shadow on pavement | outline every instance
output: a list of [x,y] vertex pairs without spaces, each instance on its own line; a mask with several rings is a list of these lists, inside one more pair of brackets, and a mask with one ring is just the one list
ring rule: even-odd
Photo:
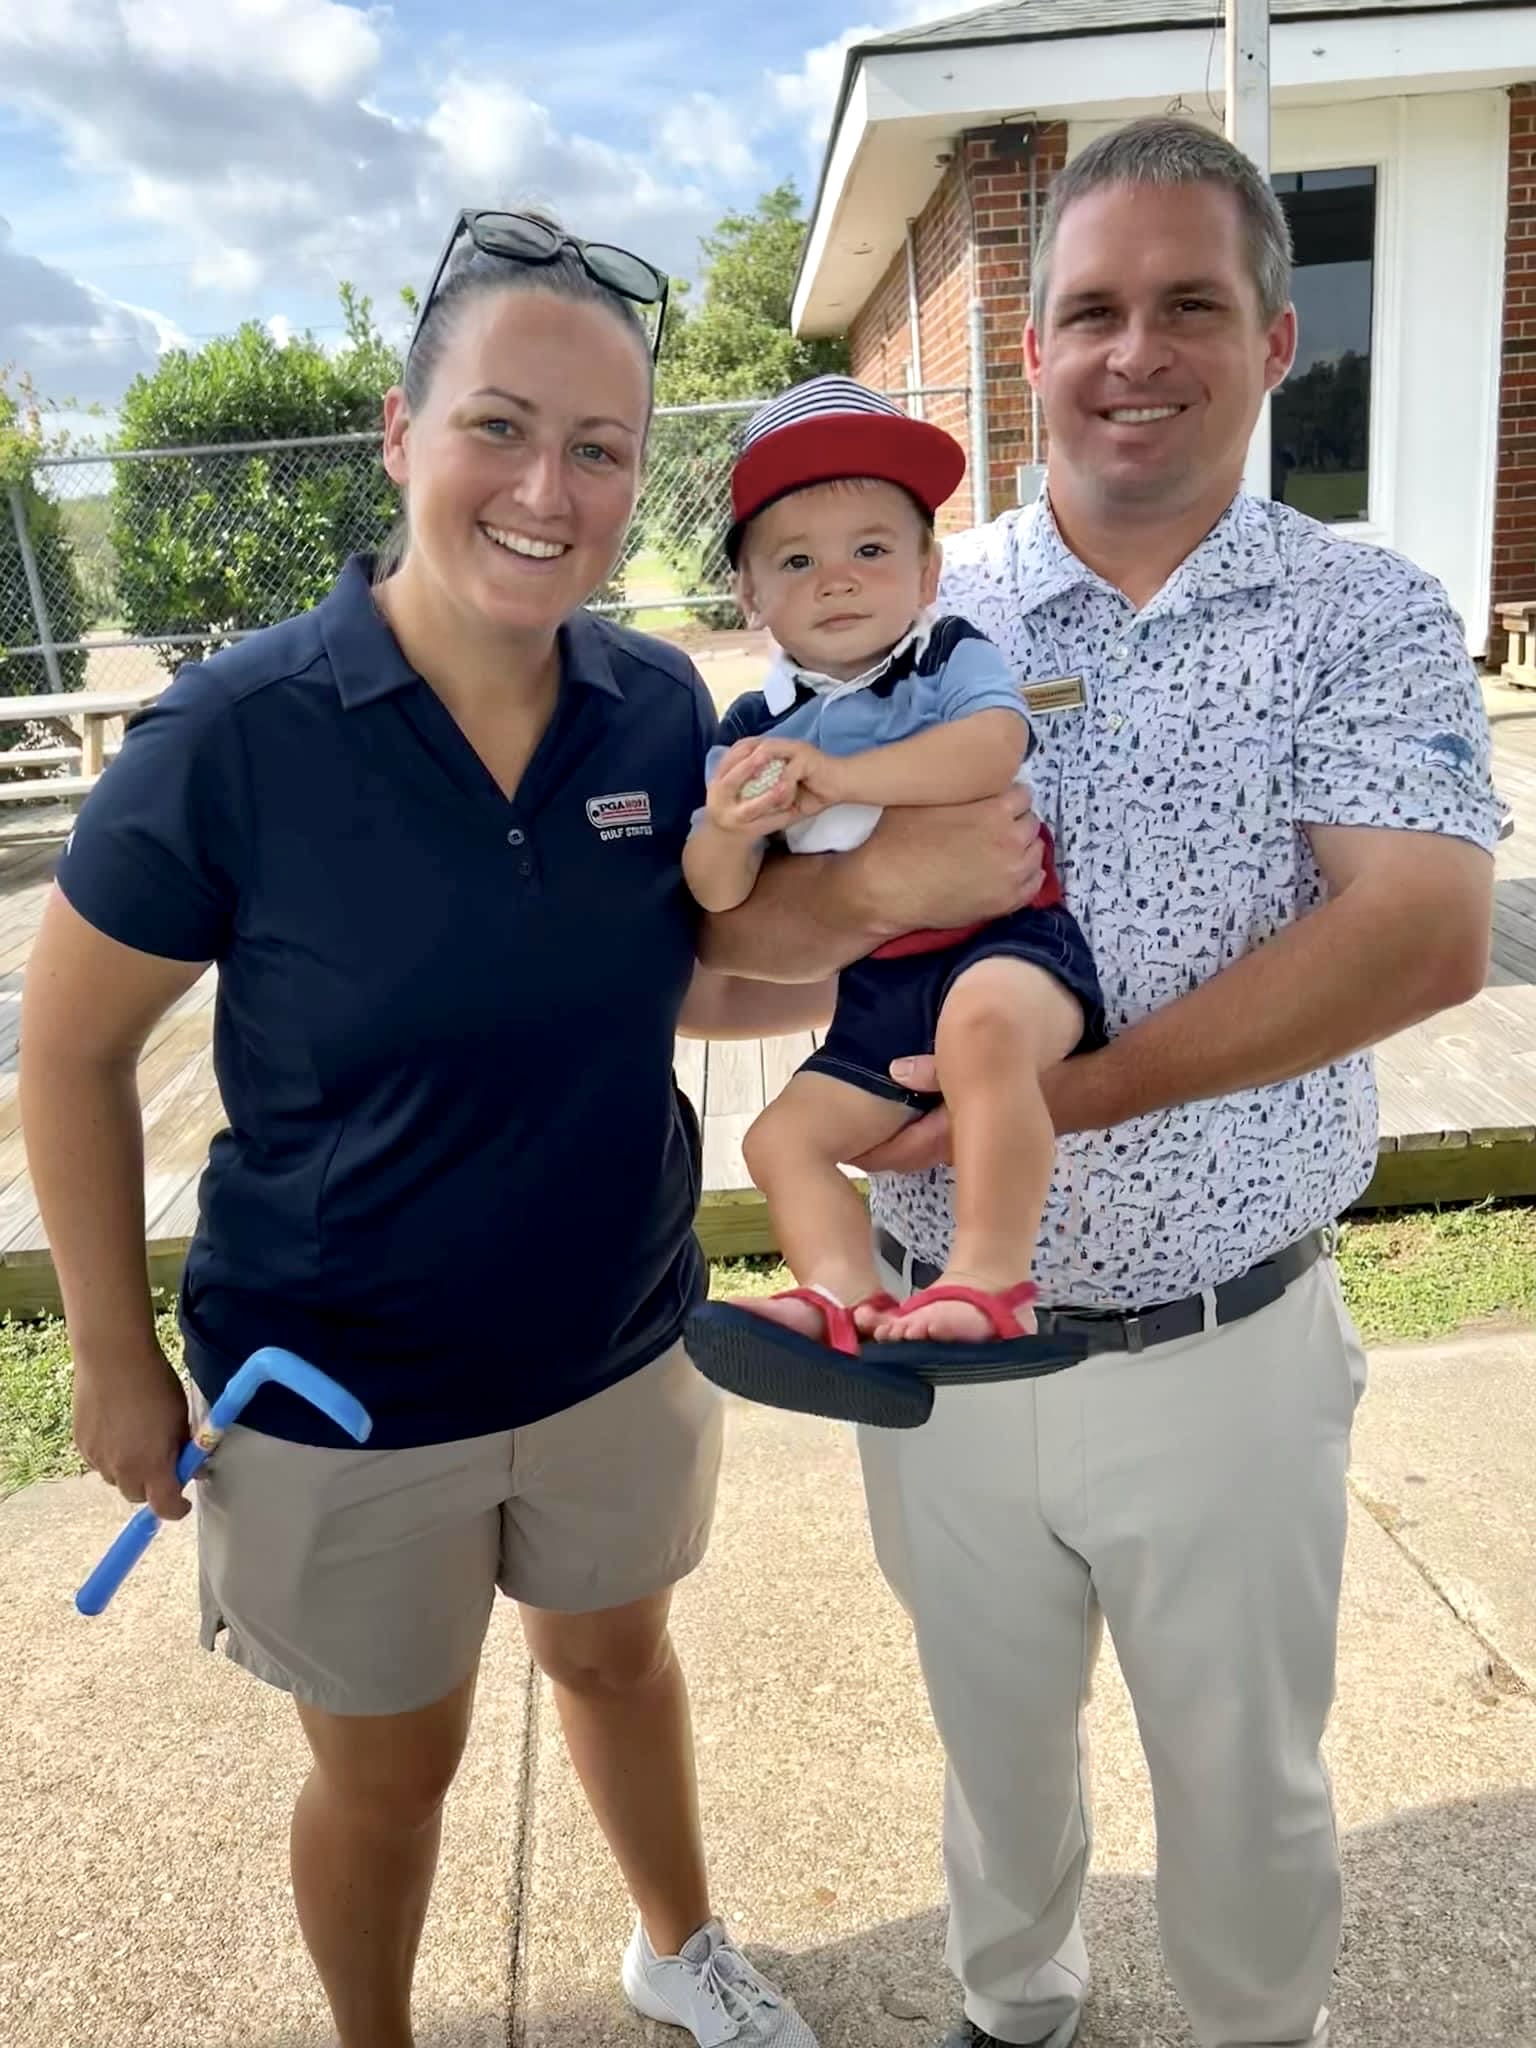
[[[1344,1845],[1347,1892],[1345,1943],[1334,1990],[1335,2048],[1529,2047],[1536,2042],[1536,1792],[1535,1788],[1422,1808],[1350,1834]],[[753,1959],[791,1993],[827,2048],[931,2048],[957,2011],[957,1998],[942,1961],[943,1914],[936,1911],[879,1927],[852,1939],[790,1955],[753,1943]],[[1151,1878],[1104,1873],[1090,1879],[1083,1915],[1097,1978],[1078,2048],[1187,2048],[1191,2040],[1161,1967]],[[575,2008],[531,2012],[516,2048],[662,2048],[680,2036],[636,2022],[615,1992]],[[468,2041],[423,2035],[421,2048],[468,2048]],[[313,2044],[283,2041],[270,2048],[313,2048]]]

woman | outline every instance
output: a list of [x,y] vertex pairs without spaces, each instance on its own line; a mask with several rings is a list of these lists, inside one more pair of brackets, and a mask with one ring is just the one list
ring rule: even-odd
[[292,1695],[314,1762],[292,1821],[294,1899],[345,2048],[409,2048],[411,1977],[437,1855],[441,1808],[469,1726],[478,1656],[497,1588],[518,1601],[530,1652],[551,1682],[575,1765],[639,1909],[622,1983],[639,2010],[714,2041],[815,2048],[805,2021],[749,1965],[709,1909],[686,1694],[668,1636],[669,1591],[705,1550],[721,1443],[718,1406],[678,1342],[700,1290],[697,1126],[671,1075],[673,1032],[796,1030],[827,1012],[828,988],[770,989],[694,975],[695,932],[679,861],[715,720],[700,679],[677,651],[579,610],[611,572],[635,504],[652,401],[653,354],[637,307],[661,311],[663,279],[637,257],[580,243],[532,217],[478,215],[459,221],[386,412],[385,459],[409,512],[390,570],[354,559],[321,606],[187,669],[139,722],[81,816],[35,945],[26,984],[22,1099],[29,1158],[62,1286],[76,1366],[76,1437],[85,1460],[131,1500],[183,1514],[172,1466],[190,1425],[180,1382],[157,1345],[145,1277],[137,1056],[157,1018],[216,961],[215,1063],[230,1127],[213,1144],[180,1303],[188,1366],[205,1401],[259,1345],[286,1344],[349,1386],[374,1417],[364,1450],[280,1390],[262,1392],[198,1489],[205,1641]]

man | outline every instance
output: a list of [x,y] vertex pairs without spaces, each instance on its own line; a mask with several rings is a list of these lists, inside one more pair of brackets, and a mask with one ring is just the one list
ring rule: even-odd
[[[1478,990],[1486,974],[1497,810],[1488,782],[1488,732],[1460,627],[1438,585],[1407,563],[1239,491],[1252,425],[1295,354],[1287,224],[1265,181],[1239,152],[1190,123],[1153,119],[1096,140],[1057,180],[1043,228],[1025,356],[1050,430],[1048,502],[949,542],[942,602],[988,632],[1034,692],[1036,804],[1055,831],[1063,883],[1099,962],[1112,1043],[1055,1070],[1058,1168],[1034,1267],[1051,1326],[1088,1335],[1086,1361],[1047,1378],[940,1388],[927,1426],[860,1438],[880,1565],[912,1617],[948,1771],[944,1830],[954,1968],[966,2015],[945,2048],[1071,2042],[1089,1982],[1078,1911],[1091,1842],[1082,1715],[1105,1619],[1134,1701],[1157,1804],[1159,1915],[1167,1964],[1202,2048],[1322,2043],[1341,1920],[1339,1855],[1320,1745],[1333,1692],[1350,1426],[1365,1372],[1330,1259],[1332,1223],[1370,1178],[1377,1130],[1368,1045]],[[708,936],[712,964],[810,978],[900,926],[891,872],[931,890],[937,834],[947,826],[977,870],[971,916],[1029,885],[1025,827],[994,807],[886,821],[882,868],[784,861]],[[946,1256],[951,1216],[941,1112],[873,1156],[876,1238],[891,1291],[924,1285]],[[892,1070],[919,1089],[933,1078],[921,1060]]]

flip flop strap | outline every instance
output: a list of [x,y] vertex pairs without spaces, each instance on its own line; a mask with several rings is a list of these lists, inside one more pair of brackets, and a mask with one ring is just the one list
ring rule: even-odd
[[905,1316],[924,1306],[942,1302],[959,1302],[972,1306],[985,1316],[997,1339],[1021,1338],[1025,1333],[1013,1312],[1018,1307],[1032,1305],[1038,1298],[1038,1288],[1031,1282],[1025,1280],[1004,1291],[992,1294],[959,1283],[937,1283],[916,1293],[900,1305],[900,1315]]
[[804,1301],[822,1311],[824,1327],[824,1341],[831,1350],[846,1356],[858,1356],[861,1340],[851,1309],[830,1299],[827,1295],[814,1288],[797,1287],[775,1293],[772,1299]]

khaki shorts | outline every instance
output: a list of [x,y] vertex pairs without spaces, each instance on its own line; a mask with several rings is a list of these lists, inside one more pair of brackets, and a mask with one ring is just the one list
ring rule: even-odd
[[474,1670],[497,1590],[532,1607],[578,1613],[626,1605],[674,1585],[700,1562],[708,1543],[721,1453],[721,1402],[678,1344],[643,1370],[562,1413],[524,1428],[425,1447],[379,1451],[314,1448],[234,1427],[197,1486],[203,1646],[212,1650],[222,1629],[233,1660],[309,1705],[339,1714],[380,1715],[415,1711],[447,1695]]

